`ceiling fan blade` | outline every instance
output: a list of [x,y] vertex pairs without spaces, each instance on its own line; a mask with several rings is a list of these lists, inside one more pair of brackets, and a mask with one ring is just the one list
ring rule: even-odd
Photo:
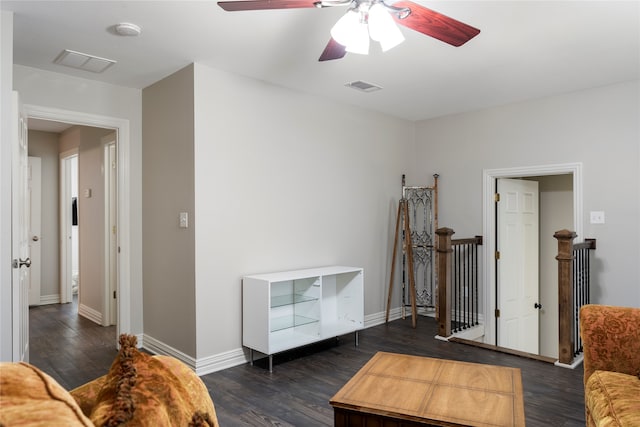
[[405,0],[394,3],[393,6],[399,8],[408,8],[412,11],[406,18],[400,19],[394,14],[392,14],[397,23],[457,47],[462,45],[480,33],[479,29],[473,27],[410,1]]
[[218,5],[227,11],[241,11],[254,10],[277,9],[304,8],[311,8],[316,7],[315,4],[317,0],[250,0],[246,1],[219,1]]
[[337,42],[332,38],[331,38],[320,57],[318,61],[324,61],[338,59],[343,58],[346,54],[346,47],[342,45]]

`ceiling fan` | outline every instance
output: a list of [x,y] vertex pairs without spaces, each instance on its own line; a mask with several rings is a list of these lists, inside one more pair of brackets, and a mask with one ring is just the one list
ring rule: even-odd
[[480,30],[408,0],[393,1],[377,0],[231,0],[229,1],[219,1],[218,5],[227,11],[239,11],[300,8],[319,8],[339,6],[348,7],[348,11],[334,26],[331,31],[331,38],[318,61],[324,61],[343,58],[348,52],[367,54],[370,39],[380,42],[383,52],[402,42],[404,38],[395,23],[399,24],[454,46],[460,46],[479,34]]

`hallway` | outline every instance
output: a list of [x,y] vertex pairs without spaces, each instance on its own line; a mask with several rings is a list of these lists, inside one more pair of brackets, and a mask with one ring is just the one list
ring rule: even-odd
[[70,390],[102,375],[106,374],[117,352],[116,347],[116,326],[103,327],[77,314],[77,296],[74,296],[74,302],[66,304],[55,304],[30,307],[29,312],[30,356],[30,363],[40,368],[55,379],[66,389]]

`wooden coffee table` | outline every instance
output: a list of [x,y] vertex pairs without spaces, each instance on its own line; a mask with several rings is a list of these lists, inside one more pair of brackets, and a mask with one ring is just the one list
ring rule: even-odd
[[379,352],[358,371],[330,401],[334,409],[335,426],[383,426],[388,427],[403,426],[525,426],[525,420],[521,376],[520,369],[390,353]]

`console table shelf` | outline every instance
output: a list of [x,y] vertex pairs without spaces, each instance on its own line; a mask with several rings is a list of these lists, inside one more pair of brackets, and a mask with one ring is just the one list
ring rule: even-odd
[[332,266],[302,270],[243,276],[243,345],[250,349],[252,364],[254,350],[269,356],[269,369],[272,370],[272,354],[353,332],[357,333],[364,326],[364,313],[363,296],[364,292],[363,269],[355,267]]

